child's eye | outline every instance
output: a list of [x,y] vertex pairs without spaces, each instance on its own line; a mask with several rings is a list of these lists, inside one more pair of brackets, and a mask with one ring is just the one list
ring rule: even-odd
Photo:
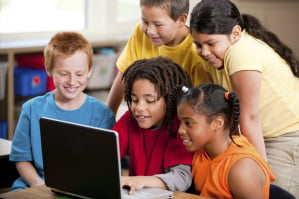
[[148,25],[148,22],[146,21],[142,21],[142,24],[147,25]]
[[153,100],[147,100],[147,103],[152,104],[150,103],[155,103],[157,101]]
[[130,98],[132,99],[132,103],[138,103],[138,100],[135,98]]
[[190,127],[192,124],[192,122],[188,121],[186,121],[184,122],[186,126]]
[[200,44],[196,43],[195,44],[197,49],[200,50],[202,49],[202,46]]

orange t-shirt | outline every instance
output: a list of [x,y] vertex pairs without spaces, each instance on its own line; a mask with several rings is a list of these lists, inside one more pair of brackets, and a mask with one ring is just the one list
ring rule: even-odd
[[200,195],[205,197],[229,199],[233,198],[228,183],[228,175],[231,168],[239,159],[244,158],[251,158],[257,162],[263,170],[266,176],[266,181],[263,188],[264,199],[269,198],[269,187],[271,182],[275,180],[275,177],[267,163],[263,160],[254,147],[244,136],[234,136],[234,141],[243,147],[239,147],[233,143],[229,147],[226,151],[215,158],[212,161],[204,150],[204,149],[195,152],[193,159],[192,166],[192,175],[196,191],[200,193]]

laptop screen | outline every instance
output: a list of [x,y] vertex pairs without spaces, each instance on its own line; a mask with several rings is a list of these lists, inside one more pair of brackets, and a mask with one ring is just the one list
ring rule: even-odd
[[85,198],[121,198],[120,171],[120,163],[118,143],[118,135],[115,131],[87,126],[58,120],[42,117],[40,120],[41,139],[45,179],[45,185],[59,192]]

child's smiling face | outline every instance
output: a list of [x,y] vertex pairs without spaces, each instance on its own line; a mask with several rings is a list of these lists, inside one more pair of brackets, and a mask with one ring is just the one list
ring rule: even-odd
[[181,42],[179,36],[180,38],[180,28],[182,28],[182,26],[185,26],[185,22],[180,19],[176,20],[176,21],[172,19],[169,15],[168,11],[159,7],[154,6],[150,7],[142,6],[141,9],[142,21],[141,28],[148,38],[152,41],[153,45],[157,46],[166,45],[172,47],[172,46],[176,46]]
[[130,109],[139,126],[146,129],[157,127],[161,126],[164,120],[166,113],[166,103],[164,97],[157,99],[157,92],[153,83],[146,79],[138,79],[134,81],[131,94],[132,102]]
[[187,103],[180,103],[178,106],[177,110],[178,114],[178,117],[180,121],[180,127],[178,132],[183,140],[183,143],[188,151],[194,151],[198,150],[202,147],[203,147],[209,143],[213,135],[212,130],[212,128],[205,115],[196,113],[191,106]]
[[67,57],[62,56],[58,56],[55,60],[54,67],[52,71],[47,71],[49,75],[53,77],[53,80],[56,87],[56,97],[65,102],[70,102],[70,101],[74,102],[80,98],[83,91],[86,87],[89,75],[91,73],[88,66],[88,61],[87,54],[80,50]]

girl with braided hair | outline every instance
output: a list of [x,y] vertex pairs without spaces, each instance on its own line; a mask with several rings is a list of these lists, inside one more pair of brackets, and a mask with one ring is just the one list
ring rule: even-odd
[[240,116],[240,129],[242,134],[256,147],[258,151],[271,167],[277,179],[274,183],[292,193],[299,199],[299,62],[292,50],[280,41],[276,35],[263,27],[259,20],[253,16],[246,14],[241,14],[236,6],[230,0],[201,0],[193,9],[190,21],[190,30],[199,55],[211,64],[210,70],[214,69],[213,78],[213,82],[222,86],[228,90],[237,93],[240,100],[241,109]]
[[[210,198],[221,198],[226,199],[231,198],[240,198],[244,199],[248,198],[261,199],[259,198],[269,199],[269,186],[274,177],[270,168],[266,162],[258,153],[253,145],[242,135],[238,135],[234,133],[238,126],[240,110],[239,100],[236,94],[227,92],[223,87],[212,83],[205,83],[191,89],[179,87],[175,90],[182,89],[184,92],[178,101],[177,114],[180,121],[179,133],[187,150],[194,153],[192,165],[192,174],[195,190],[202,196]],[[172,95],[175,100],[177,98]]]
[[141,189],[144,187],[155,187],[164,189],[186,191],[190,186],[192,182],[191,174],[192,154],[186,150],[177,132],[179,126],[179,122],[176,116],[172,117],[173,107],[168,99],[172,89],[180,85],[186,85],[191,86],[191,80],[187,73],[183,70],[181,66],[172,61],[171,59],[163,57],[137,60],[124,72],[122,79],[124,83],[125,99],[129,110],[117,121],[112,129],[117,131],[119,135],[120,151],[120,156],[129,155],[129,176],[122,176],[122,185],[130,187],[129,194],[133,193],[135,189]]

